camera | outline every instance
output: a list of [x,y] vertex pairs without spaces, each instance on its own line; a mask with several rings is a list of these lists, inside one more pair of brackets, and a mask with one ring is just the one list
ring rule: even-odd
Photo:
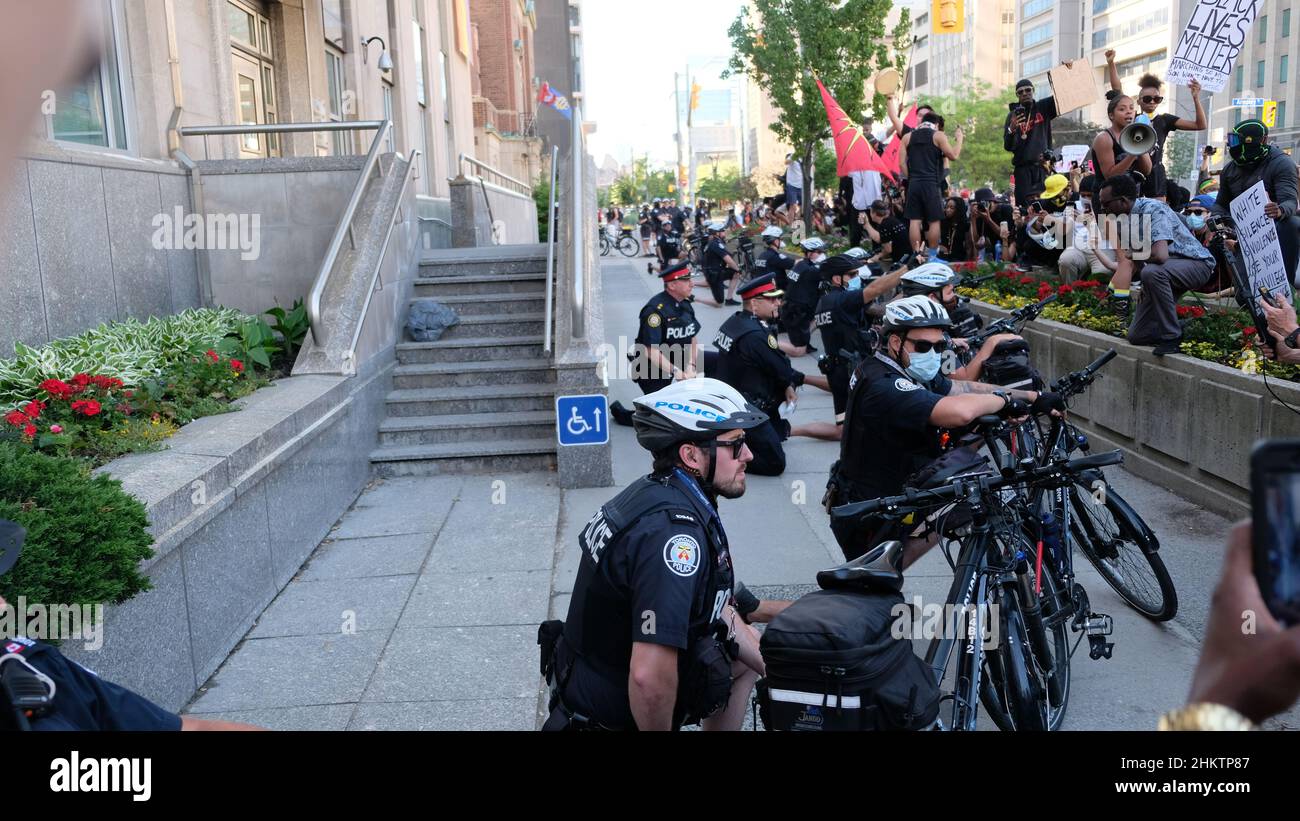
[[1214,156],[1217,152],[1217,147],[1208,145],[1204,148],[1203,152],[1205,156]]
[[1060,151],[1051,150],[1043,152],[1040,156],[1040,161],[1049,162],[1053,164],[1059,163],[1063,160],[1063,156]]

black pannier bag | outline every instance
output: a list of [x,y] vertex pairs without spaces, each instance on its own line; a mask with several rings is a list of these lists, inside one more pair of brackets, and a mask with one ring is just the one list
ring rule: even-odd
[[1031,365],[1028,344],[1023,340],[1009,340],[998,344],[983,365],[980,378],[984,382],[1008,388],[1042,391],[1045,385],[1038,371]]
[[817,731],[917,730],[930,728],[938,717],[940,693],[932,671],[913,651],[910,639],[893,636],[895,620],[913,618],[900,593],[855,589],[830,589],[814,591],[793,603],[768,625],[760,643],[767,676],[757,684],[761,719],[768,730]]

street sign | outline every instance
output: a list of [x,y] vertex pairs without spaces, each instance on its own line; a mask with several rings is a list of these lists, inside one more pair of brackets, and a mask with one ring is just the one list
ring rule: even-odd
[[558,443],[562,446],[604,445],[609,442],[607,399],[602,395],[556,397]]
[[1241,108],[1247,108],[1262,107],[1266,101],[1264,98],[1246,98],[1233,98],[1232,103],[1232,107]]

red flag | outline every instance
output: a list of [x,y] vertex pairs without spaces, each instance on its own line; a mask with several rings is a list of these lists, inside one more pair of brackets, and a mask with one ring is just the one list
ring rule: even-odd
[[[902,135],[895,135],[887,146],[883,154],[882,163],[885,167],[886,171],[892,178],[897,179],[901,171],[901,143]],[[917,108],[914,104],[908,111],[903,121],[904,127],[915,128],[919,121],[917,114]]]
[[916,128],[920,120],[919,119],[917,106],[914,104],[909,110],[903,121],[904,125],[910,128]]
[[861,126],[854,123],[834,99],[818,78],[817,83],[820,90],[835,143],[837,158],[837,175],[843,177],[854,171],[886,171],[879,157],[871,147]]

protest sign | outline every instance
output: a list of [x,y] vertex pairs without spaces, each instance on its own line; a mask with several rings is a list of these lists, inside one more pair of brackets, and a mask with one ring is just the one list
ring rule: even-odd
[[1055,165],[1055,170],[1059,173],[1069,173],[1072,162],[1078,162],[1082,167],[1088,155],[1091,148],[1087,145],[1073,144],[1062,146],[1060,150],[1062,160]]
[[1230,209],[1237,230],[1239,246],[1249,280],[1251,297],[1258,295],[1261,287],[1267,287],[1269,292],[1287,301],[1291,301],[1291,288],[1286,272],[1279,241],[1276,221],[1266,215],[1264,209],[1269,200],[1262,180],[1231,201]]
[[1254,22],[1261,0],[1199,0],[1179,41],[1165,74],[1165,80],[1172,85],[1185,85],[1193,79],[1199,80],[1205,92],[1217,93],[1224,89]]
[[1074,59],[1069,67],[1062,65],[1049,69],[1048,76],[1056,103],[1058,117],[1094,103],[1099,99],[1094,73],[1087,61],[1082,59]]

